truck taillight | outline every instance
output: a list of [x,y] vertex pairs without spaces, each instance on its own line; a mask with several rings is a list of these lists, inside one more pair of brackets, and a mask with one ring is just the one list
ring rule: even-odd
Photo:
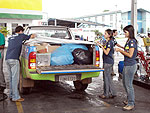
[[29,54],[28,65],[29,69],[36,69],[36,52],[32,52]]
[[96,62],[95,66],[99,67],[100,65],[100,56],[99,51],[96,51]]

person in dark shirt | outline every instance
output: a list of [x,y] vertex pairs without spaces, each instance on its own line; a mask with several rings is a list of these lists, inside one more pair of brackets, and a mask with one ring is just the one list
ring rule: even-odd
[[[121,48],[122,48],[124,47],[117,43],[117,42],[115,37],[119,34],[118,33],[116,29],[113,30],[113,35],[112,40],[115,48],[115,46],[117,46]],[[117,74],[114,73],[114,70],[112,66],[112,71],[111,75],[113,76]],[[113,59],[114,57],[114,52],[113,54]]]
[[117,30],[115,28],[113,31],[113,38],[112,39],[114,46],[117,46],[121,48],[125,48],[124,47],[117,43],[116,39],[115,38],[118,34]]
[[127,105],[124,107],[123,106],[123,110],[130,110],[134,109],[135,99],[133,84],[134,75],[135,75],[137,68],[137,63],[136,59],[137,53],[137,40],[135,39],[134,32],[134,27],[131,25],[126,26],[123,30],[125,33],[125,37],[127,37],[128,38],[124,48],[124,50],[120,49],[121,48],[116,48],[115,51],[118,52],[119,52],[124,55],[124,60],[123,77],[123,85],[127,94],[127,101],[125,101],[123,102]]
[[114,85],[111,78],[112,69],[114,62],[113,56],[112,56],[114,52],[114,46],[112,40],[113,33],[111,29],[107,29],[106,31],[105,29],[105,33],[104,37],[106,38],[107,42],[105,46],[101,45],[98,41],[97,44],[102,48],[103,52],[103,65],[104,71],[103,75],[104,85],[104,93],[98,97],[105,99],[106,98],[112,98],[116,97],[116,93],[114,87]]
[[24,99],[20,97],[18,89],[19,78],[20,74],[20,69],[19,58],[21,51],[22,47],[22,43],[26,40],[30,40],[28,39],[36,37],[35,36],[34,34],[30,35],[29,36],[24,34],[23,32],[24,30],[22,26],[17,26],[15,30],[15,32],[16,34],[9,38],[8,42],[8,46],[6,54],[6,62],[10,76],[10,82],[9,84],[10,88],[10,92],[9,97],[12,101],[16,102],[17,101],[24,101]]

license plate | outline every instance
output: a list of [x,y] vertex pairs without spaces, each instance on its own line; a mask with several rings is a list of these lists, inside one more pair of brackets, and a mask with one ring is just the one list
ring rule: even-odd
[[76,81],[77,80],[77,76],[75,75],[62,75],[60,76],[59,77],[59,81]]

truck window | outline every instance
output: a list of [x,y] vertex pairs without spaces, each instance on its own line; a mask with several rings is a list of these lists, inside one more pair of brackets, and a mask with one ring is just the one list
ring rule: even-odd
[[42,37],[47,38],[45,37],[49,38],[47,37],[53,38],[66,39],[71,39],[71,37],[68,32],[69,31],[65,30],[60,29],[62,30],[56,29],[50,30],[52,29],[48,30],[34,30],[30,29],[29,32],[29,34],[33,34],[33,33],[37,35],[37,38]]

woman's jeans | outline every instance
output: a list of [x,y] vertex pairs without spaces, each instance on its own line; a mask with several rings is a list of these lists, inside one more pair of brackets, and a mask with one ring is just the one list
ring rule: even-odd
[[19,60],[15,59],[10,59],[6,60],[6,62],[10,76],[10,81],[9,85],[10,89],[10,95],[9,95],[11,99],[12,97],[12,101],[13,99],[14,101],[20,98],[19,92],[18,89],[19,78],[20,72],[20,67]]
[[115,97],[116,94],[113,82],[112,81],[111,75],[112,71],[113,64],[109,64],[105,63],[103,65],[104,71],[103,75],[104,85],[104,95],[107,97],[111,96],[109,95],[114,95]]
[[134,76],[137,69],[137,64],[136,64],[132,66],[124,66],[123,71],[123,85],[127,94],[128,105],[132,106],[133,104],[134,106],[135,101],[135,97],[134,93],[133,82]]

